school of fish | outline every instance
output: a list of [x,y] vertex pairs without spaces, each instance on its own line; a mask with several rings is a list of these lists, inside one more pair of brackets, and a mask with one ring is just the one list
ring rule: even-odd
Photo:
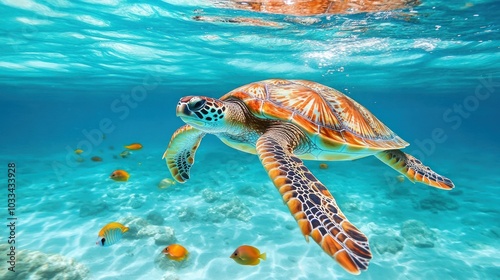
[[[124,234],[129,231],[130,228],[118,222],[110,222],[101,228],[98,234],[96,245],[102,247],[109,247],[119,242]],[[255,247],[248,245],[241,245],[229,257],[239,264],[253,266],[260,264],[260,260],[266,260],[266,253],[261,253],[260,250]],[[160,251],[161,253],[170,260],[178,262],[183,262],[188,258],[189,254],[188,250],[183,246],[179,244],[170,244]],[[125,182],[129,180],[130,175],[126,170],[118,169],[112,172],[109,177],[111,179],[118,182]],[[124,146],[126,149],[118,155],[122,158],[127,158],[131,153],[131,151],[140,150],[143,146],[139,143],[134,143]],[[158,184],[158,188],[165,189],[175,184],[175,181],[169,178],[165,178]],[[86,152],[81,149],[77,149],[73,152],[77,155],[76,162],[83,162],[84,158],[81,156]],[[90,161],[99,162],[104,161],[100,156],[92,156]]]

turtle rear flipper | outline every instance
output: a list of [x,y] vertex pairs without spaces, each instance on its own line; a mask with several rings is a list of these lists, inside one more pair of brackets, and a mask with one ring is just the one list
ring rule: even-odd
[[446,190],[450,190],[454,188],[453,182],[449,179],[438,174],[425,165],[419,160],[414,157],[399,150],[386,150],[375,155],[377,158],[405,176],[412,182],[416,181],[430,186]]
[[194,163],[194,159],[196,151],[205,133],[198,130],[189,125],[184,125],[175,131],[171,139],[167,149],[162,157],[165,159],[170,172],[176,181],[183,183],[189,179],[189,172],[191,167]]
[[264,167],[267,171],[274,184],[281,194],[291,213],[297,221],[300,228],[306,239],[310,236],[321,246],[323,250],[337,261],[344,269],[353,274],[359,274],[361,270],[366,270],[369,262],[372,257],[367,238],[362,232],[349,222],[339,208],[331,194],[326,188],[307,168],[300,159],[293,154],[294,145],[291,143],[300,143],[300,136],[292,134],[289,128],[270,130],[263,134],[256,143],[257,152]]

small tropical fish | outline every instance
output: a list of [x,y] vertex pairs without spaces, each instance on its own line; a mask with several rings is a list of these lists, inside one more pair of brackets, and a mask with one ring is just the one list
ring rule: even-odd
[[320,163],[319,165],[320,169],[327,169],[328,168],[328,164],[324,163]]
[[130,151],[126,150],[120,153],[120,157],[125,158],[129,156],[131,154]]
[[398,182],[404,182],[405,178],[405,176],[403,175],[397,175],[396,178]]
[[111,173],[110,178],[116,181],[126,181],[128,180],[130,176],[129,173],[123,170],[115,170],[115,171]]
[[77,149],[73,152],[75,152],[75,154],[79,155],[83,153],[84,151],[81,149]]
[[163,252],[169,259],[177,261],[182,261],[187,258],[188,254],[188,253],[187,249],[182,246],[178,244],[171,244],[162,250],[162,254]]
[[142,145],[139,143],[132,143],[132,144],[124,146],[126,149],[133,150],[138,150],[142,148]]
[[166,179],[161,180],[159,184],[158,183],[158,188],[163,189],[165,189],[177,183],[173,180],[169,178],[164,178]]
[[256,265],[260,263],[260,259],[265,260],[266,260],[266,253],[260,253],[259,249],[256,248],[252,246],[246,245],[242,245],[236,249],[230,257],[231,258],[236,262],[243,265]]
[[101,162],[102,160],[102,158],[98,156],[95,156],[91,157],[91,160],[95,162]]
[[111,222],[106,225],[99,231],[98,235],[98,239],[96,243],[96,245],[106,247],[110,246],[114,244],[119,241],[122,237],[122,234],[128,231],[130,229],[129,228],[120,223],[116,222]]

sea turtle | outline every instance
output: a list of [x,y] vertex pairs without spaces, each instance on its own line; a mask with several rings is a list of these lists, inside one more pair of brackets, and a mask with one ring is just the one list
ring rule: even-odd
[[206,133],[214,134],[227,145],[241,151],[258,155],[271,180],[279,191],[306,238],[311,237],[348,272],[355,274],[367,269],[371,256],[367,238],[362,232],[347,220],[329,191],[310,171],[300,159],[325,161],[350,160],[373,155],[408,178],[412,182],[416,181],[448,191],[454,187],[452,181],[436,173],[412,156],[400,150],[408,145],[365,108],[352,99],[336,90],[312,81],[272,79],[252,83],[235,89],[218,99],[200,96],[189,96],[181,98],[177,105],[176,114],[187,124],[175,131],[163,156],[173,177],[182,183],[189,179],[189,173],[194,161],[195,152]]

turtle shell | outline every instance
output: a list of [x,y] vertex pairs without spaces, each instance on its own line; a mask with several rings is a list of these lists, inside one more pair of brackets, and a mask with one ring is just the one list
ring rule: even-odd
[[319,148],[344,153],[371,153],[382,150],[399,149],[409,145],[393,132],[364,107],[339,91],[321,84],[304,80],[292,80],[272,79],[252,83],[233,90],[225,95],[221,99],[235,98],[243,101],[254,115],[259,118],[272,119],[290,122],[299,126]]

